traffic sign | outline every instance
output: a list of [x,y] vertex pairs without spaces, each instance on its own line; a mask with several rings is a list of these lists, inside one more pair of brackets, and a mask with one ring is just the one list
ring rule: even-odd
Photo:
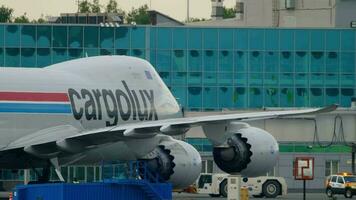
[[295,180],[313,180],[314,176],[314,158],[312,157],[296,157],[295,161],[294,162],[294,174]]

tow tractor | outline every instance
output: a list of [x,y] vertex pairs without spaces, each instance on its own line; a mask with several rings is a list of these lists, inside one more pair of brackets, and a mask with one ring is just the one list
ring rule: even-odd
[[[283,177],[265,176],[261,176],[259,177],[250,178],[248,177],[243,177],[241,181],[241,187],[248,189],[249,194],[256,198],[263,197],[270,198],[274,198],[280,195],[287,195],[287,185],[285,180]],[[227,180],[228,174],[218,173],[210,174],[212,173],[202,173],[196,183],[197,187],[197,193],[202,194],[208,194],[212,197],[218,197],[220,196],[227,197],[227,186],[228,188]]]

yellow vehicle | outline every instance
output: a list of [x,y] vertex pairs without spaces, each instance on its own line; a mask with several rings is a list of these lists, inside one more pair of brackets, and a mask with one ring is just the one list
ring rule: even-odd
[[326,186],[326,193],[328,197],[331,197],[336,194],[342,194],[347,198],[352,198],[353,195],[356,194],[356,176],[355,176],[350,173],[343,172],[338,174],[327,177]]

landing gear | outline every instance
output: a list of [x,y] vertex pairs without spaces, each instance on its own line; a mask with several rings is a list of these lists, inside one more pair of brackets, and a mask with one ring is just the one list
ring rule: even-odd
[[50,161],[53,166],[58,177],[61,182],[65,182],[65,181],[61,173],[59,164],[58,159],[59,158],[52,158]]
[[53,166],[58,177],[60,181],[61,182],[65,182],[65,181],[60,171],[60,166],[59,168],[58,159],[56,158],[52,158],[54,159],[50,159],[47,163],[46,166],[42,168],[42,173],[40,173],[37,169],[33,168],[32,169],[36,174],[38,178],[38,180],[36,181],[32,181],[28,183],[30,184],[34,184],[49,183],[50,181],[50,170],[52,166]]
[[42,168],[42,172],[41,173],[38,169],[32,168],[33,172],[34,171],[38,178],[37,177],[37,181],[31,181],[27,184],[35,184],[48,183],[50,178],[50,169],[51,165],[50,162],[48,162],[45,167]]

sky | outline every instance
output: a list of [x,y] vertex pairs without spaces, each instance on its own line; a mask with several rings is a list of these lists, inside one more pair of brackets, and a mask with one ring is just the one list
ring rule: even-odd
[[[0,0],[0,6],[3,5],[14,9],[14,16],[19,16],[25,13],[31,20],[40,18],[42,15],[43,17],[50,16],[58,16],[62,13],[69,13],[77,11],[77,0]],[[126,11],[130,11],[132,7],[136,8],[142,5],[147,4],[149,7],[151,4],[151,9],[159,11],[163,13],[181,21],[185,20],[187,15],[187,0],[117,0],[119,7]],[[199,18],[210,18],[211,10],[211,0],[189,0],[190,10],[190,17]],[[235,0],[225,0],[224,5],[227,7],[233,7]],[[106,5],[109,0],[99,0],[100,4]]]

